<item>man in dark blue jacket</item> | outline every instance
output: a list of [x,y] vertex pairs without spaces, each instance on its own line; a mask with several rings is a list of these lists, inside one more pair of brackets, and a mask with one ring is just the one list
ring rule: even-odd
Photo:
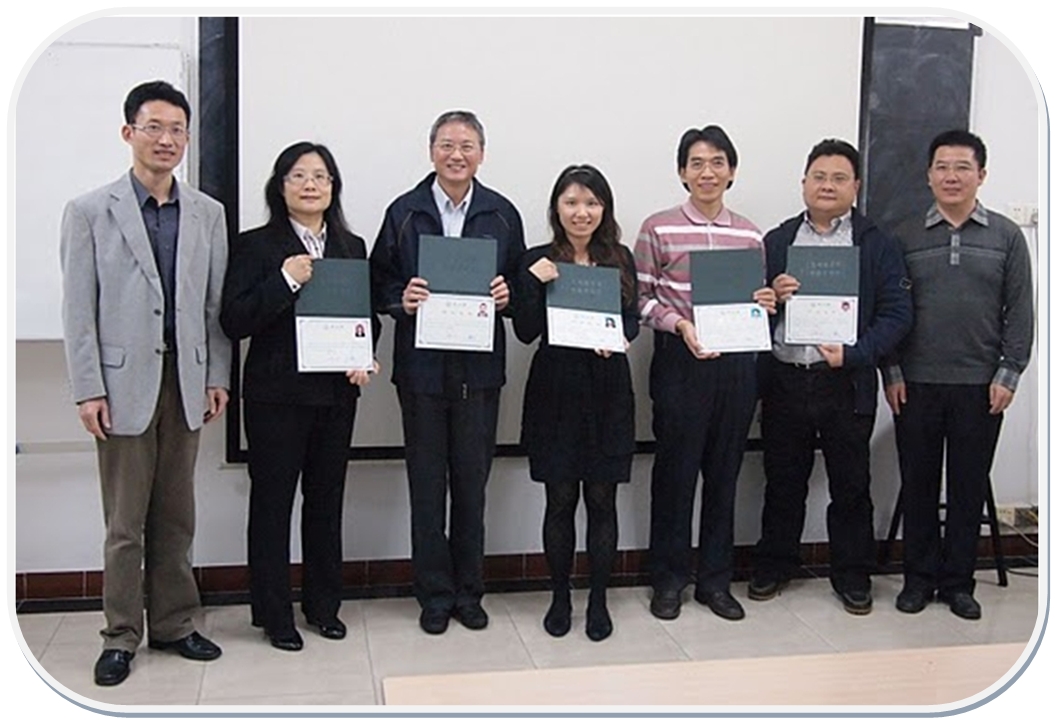
[[[761,538],[755,550],[755,572],[748,589],[750,599],[767,600],[775,596],[800,564],[799,547],[805,516],[805,505],[817,439],[825,458],[831,500],[827,512],[832,585],[848,613],[867,614],[872,608],[870,575],[876,558],[870,490],[869,445],[874,425],[877,401],[877,366],[880,359],[891,352],[912,325],[912,304],[904,261],[898,242],[852,207],[860,185],[858,152],[847,142],[827,139],[814,147],[809,155],[802,190],[807,209],[765,235],[767,281],[777,293],[778,313],[773,319],[773,352],[759,358],[762,407],[763,461],[766,479]],[[792,246],[857,246],[860,254],[857,339],[854,345],[828,344],[814,346],[786,342],[786,303],[800,287],[798,280],[786,273],[788,248]]]
[[[411,507],[412,555],[415,593],[422,608],[420,626],[430,634],[444,633],[452,615],[472,630],[485,628],[489,618],[480,603],[483,594],[484,494],[495,446],[499,391],[505,380],[505,332],[501,316],[510,314],[511,294],[507,280],[515,278],[517,262],[525,249],[521,217],[511,202],[474,179],[484,155],[484,129],[475,115],[467,111],[449,111],[437,118],[429,133],[430,155],[435,171],[389,206],[370,258],[376,308],[396,318],[393,377],[401,404]],[[490,290],[496,309],[493,352],[441,351],[415,348],[415,313],[428,295],[428,280],[418,277],[418,248],[421,235],[496,239],[498,275],[491,282]],[[450,487],[450,530],[447,536],[447,491]]]

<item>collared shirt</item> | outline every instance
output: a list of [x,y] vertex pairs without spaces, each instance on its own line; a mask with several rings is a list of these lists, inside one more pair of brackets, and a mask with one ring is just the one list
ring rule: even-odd
[[[828,231],[819,230],[806,211],[805,221],[800,225],[792,245],[803,246],[839,246],[844,247],[853,245],[851,211],[833,220],[831,227]],[[812,364],[824,361],[824,357],[815,345],[788,344],[785,340],[785,318],[783,314],[778,321],[773,335],[772,353],[780,361],[793,364]]]
[[131,170],[130,177],[153,253],[162,285],[164,304],[163,314],[164,342],[169,349],[175,349],[175,316],[176,260],[178,240],[180,206],[179,201],[179,187],[177,181],[173,178],[168,200],[160,205]]
[[473,195],[473,185],[471,184],[464,198],[458,204],[454,203],[440,185],[437,178],[432,185],[432,191],[435,202],[440,215],[445,237],[461,237],[467,213]]
[[[314,259],[322,258],[324,254],[327,235],[327,226],[323,224],[318,237],[307,227],[299,223],[290,216],[289,221],[296,235],[300,239],[309,255]],[[302,287],[283,267],[281,272],[291,291],[295,293]]]
[[[689,200],[681,205],[655,214],[645,220],[638,235],[634,251],[638,282],[640,311],[643,323],[654,329],[674,334],[678,320],[693,321],[690,258],[690,252],[723,249],[762,248],[762,234],[751,221],[725,208],[712,220],[703,215]],[[759,270],[759,289],[765,285],[763,265]]]
[[915,323],[899,350],[900,365],[882,369],[885,385],[902,381],[933,384],[999,384],[1014,391],[1030,356],[1033,339],[1034,314],[1030,252],[1020,228],[1009,219],[978,204],[960,227],[954,227],[933,204],[923,219],[910,219],[897,228],[913,289]]

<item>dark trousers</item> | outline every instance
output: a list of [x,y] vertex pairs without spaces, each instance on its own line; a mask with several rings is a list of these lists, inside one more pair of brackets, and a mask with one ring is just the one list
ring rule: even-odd
[[[928,592],[936,589],[945,592],[973,591],[979,527],[984,503],[990,482],[989,475],[1003,416],[989,414],[989,385],[918,384],[909,382],[907,386],[907,401],[894,421],[901,471],[906,588]],[[946,508],[944,541],[940,530],[938,506],[942,483],[943,460],[946,472]]]
[[251,483],[248,530],[248,549],[252,620],[272,633],[282,633],[294,627],[291,599],[289,561],[290,519],[299,477],[301,483],[302,609],[306,617],[325,622],[337,615],[341,600],[343,551],[342,546],[343,501],[348,451],[357,403],[329,406],[270,404],[246,401],[244,407]]
[[692,512],[697,480],[701,472],[703,477],[696,575],[697,592],[701,594],[728,590],[732,575],[734,548],[734,510],[736,485],[756,400],[756,379],[754,354],[728,354],[708,361],[695,360],[679,337],[657,331],[650,373],[650,391],[653,402],[653,431],[657,442],[653,468],[649,560],[653,588],[657,591],[682,590],[690,580]]
[[195,525],[194,470],[201,430],[190,431],[185,420],[175,355],[165,355],[158,403],[147,429],[138,436],[111,435],[96,442],[106,534],[104,549],[103,606],[107,626],[101,632],[104,648],[134,652],[144,636],[144,595],[150,639],[161,642],[177,641],[195,630],[195,617],[200,610],[199,595],[190,560]]
[[762,397],[763,462],[766,479],[761,538],[754,552],[757,570],[787,579],[801,563],[799,548],[804,525],[808,484],[815,458],[814,446],[818,436],[828,476],[830,501],[827,512],[832,587],[839,591],[869,591],[876,555],[870,487],[870,441],[876,416],[854,413],[854,389],[851,376],[846,370],[822,366],[806,369],[772,360],[768,386]]
[[[499,396],[499,389],[467,391],[464,395],[437,395],[411,392],[399,389],[399,399],[401,404],[411,509],[412,555],[415,594],[421,606],[449,610],[458,605],[478,602],[483,596],[483,573],[485,488],[494,454]],[[447,513],[448,489],[450,494],[450,520],[448,537]]]

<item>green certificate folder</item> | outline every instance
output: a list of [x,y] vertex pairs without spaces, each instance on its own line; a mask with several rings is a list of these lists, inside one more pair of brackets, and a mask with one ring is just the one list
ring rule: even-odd
[[297,343],[297,370],[303,373],[326,372],[344,372],[350,370],[373,370],[373,358],[369,272],[368,261],[360,259],[321,258],[313,261],[312,276],[302,287],[295,305],[295,324]]
[[497,242],[493,239],[458,238],[423,235],[419,241],[418,276],[426,280],[430,293],[490,296],[490,282],[496,277],[497,261]]
[[591,267],[565,263],[557,263],[559,276],[547,285],[547,306],[615,314],[621,314],[620,281],[619,269],[610,267]]
[[726,249],[690,252],[690,268],[692,291],[692,302],[694,306],[751,302],[754,292],[765,285],[765,272],[762,249]]
[[369,318],[371,314],[370,295],[369,262],[363,259],[321,258],[313,261],[311,278],[301,289],[294,309],[297,316]]
[[796,294],[815,296],[857,296],[859,287],[859,248],[855,246],[799,246],[791,245],[788,250],[787,273],[797,279],[801,285]]
[[625,353],[625,343],[621,312],[620,269],[608,267],[592,267],[566,263],[557,263],[558,277],[547,284],[547,338],[550,346],[567,347]]

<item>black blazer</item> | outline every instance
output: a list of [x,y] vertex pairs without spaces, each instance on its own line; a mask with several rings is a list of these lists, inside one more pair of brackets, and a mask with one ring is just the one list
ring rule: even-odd
[[[299,294],[291,291],[280,269],[288,256],[307,253],[287,219],[241,233],[232,247],[224,285],[220,322],[225,333],[234,341],[252,336],[243,371],[242,396],[248,401],[319,406],[349,403],[359,396],[359,387],[349,383],[344,373],[298,373],[296,363],[294,304]],[[342,228],[328,227],[324,256],[328,258],[367,258],[363,239]],[[372,314],[375,349],[380,332],[380,327],[376,314]]]

